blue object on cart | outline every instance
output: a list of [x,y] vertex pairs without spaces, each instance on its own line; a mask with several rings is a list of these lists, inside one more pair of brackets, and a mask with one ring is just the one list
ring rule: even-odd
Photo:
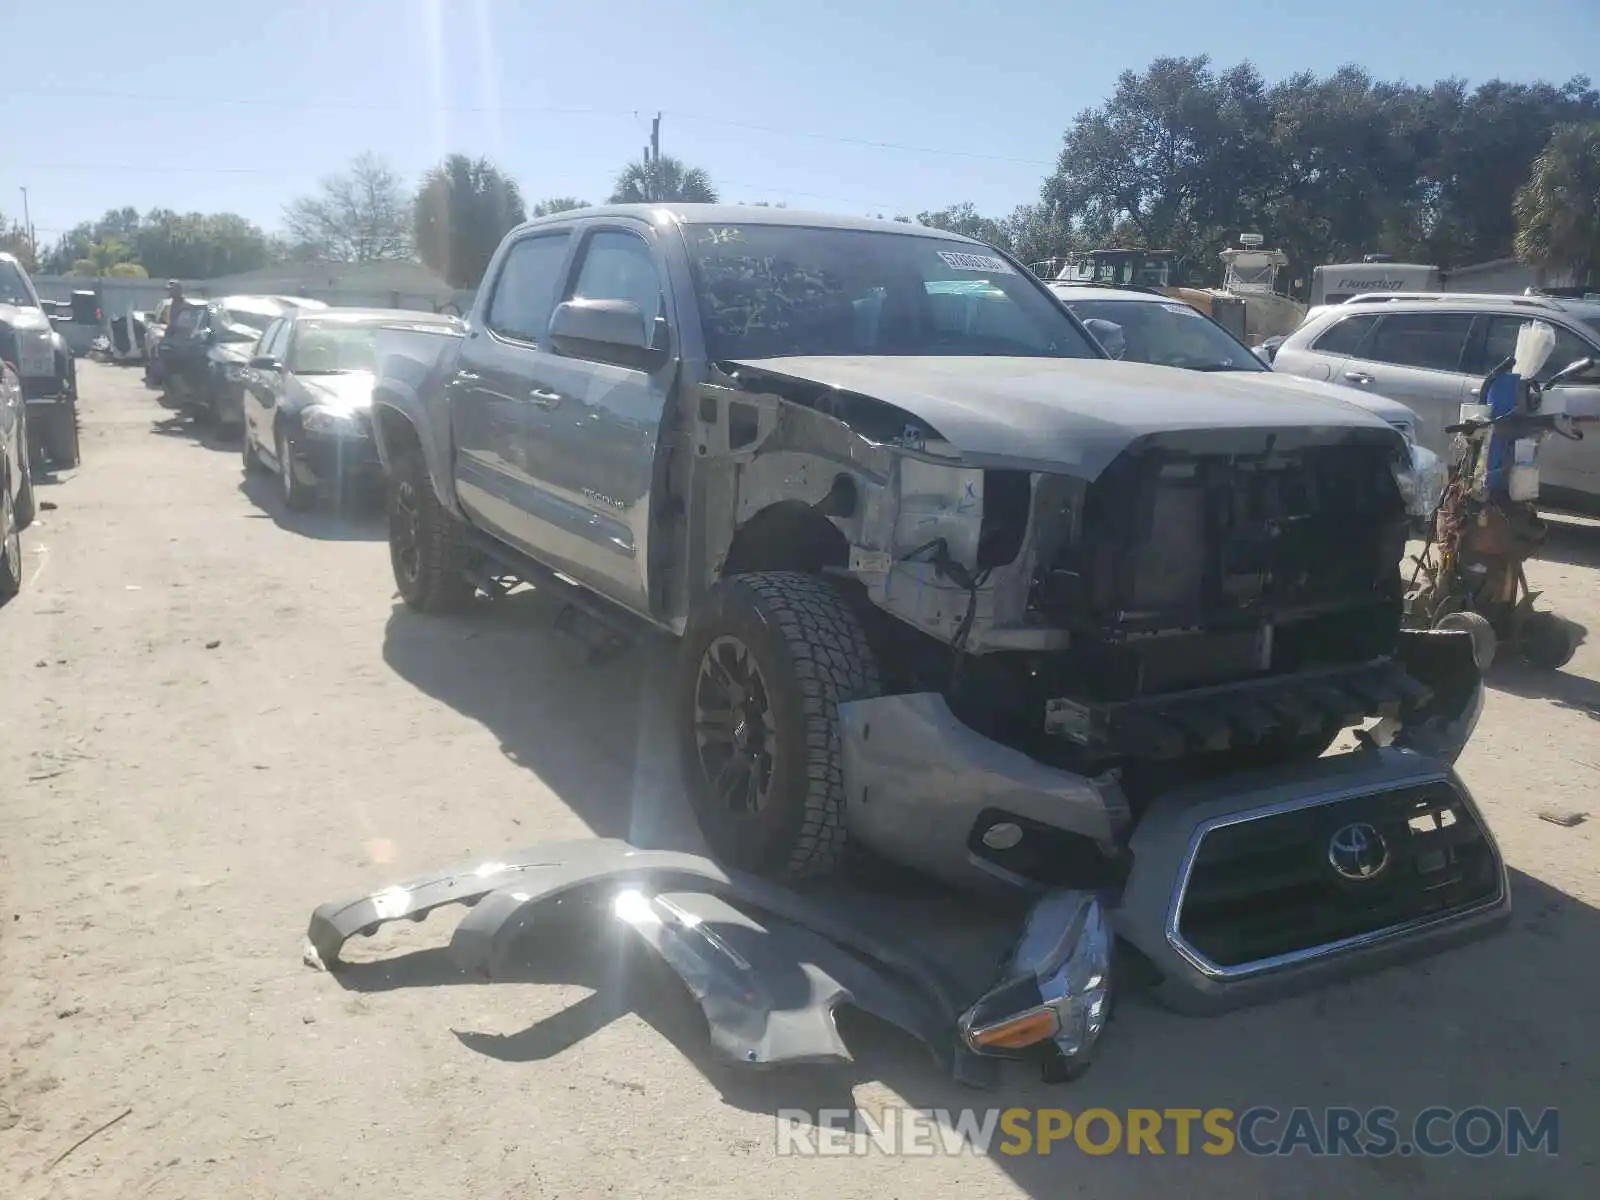
[[[1510,471],[1515,462],[1514,451],[1514,438],[1491,428],[1488,445],[1485,483],[1492,494],[1504,495],[1508,492]],[[1493,380],[1484,399],[1489,408],[1491,419],[1497,419],[1517,410],[1521,376],[1508,371]]]

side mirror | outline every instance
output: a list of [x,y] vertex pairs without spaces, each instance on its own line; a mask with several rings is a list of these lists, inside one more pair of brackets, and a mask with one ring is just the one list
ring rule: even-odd
[[1083,322],[1089,331],[1112,358],[1121,360],[1126,352],[1126,342],[1123,327],[1115,322],[1098,318],[1088,318]]
[[281,363],[275,357],[263,355],[253,357],[248,361],[248,366],[253,369],[276,372],[281,369]]
[[666,351],[651,348],[652,337],[639,306],[631,301],[574,299],[558,305],[552,315],[548,330],[550,342],[558,353],[610,362],[645,370],[652,369],[666,360]]

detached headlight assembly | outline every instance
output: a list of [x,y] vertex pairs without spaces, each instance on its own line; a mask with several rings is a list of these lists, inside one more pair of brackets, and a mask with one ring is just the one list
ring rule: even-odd
[[1393,468],[1394,476],[1404,499],[1408,514],[1417,518],[1428,518],[1434,513],[1442,496],[1446,480],[1446,469],[1441,459],[1425,447],[1413,443],[1408,446],[1409,457],[1407,465],[1396,464]]
[[307,433],[356,438],[363,438],[367,436],[366,426],[352,413],[322,406],[310,406],[302,412],[302,426]]

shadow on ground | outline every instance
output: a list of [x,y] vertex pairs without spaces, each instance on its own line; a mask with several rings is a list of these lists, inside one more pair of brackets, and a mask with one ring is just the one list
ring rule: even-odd
[[[702,1073],[728,1104],[754,1113],[856,1109],[855,1087],[876,1081],[914,1108],[1046,1106],[1125,1113],[1128,1109],[1388,1106],[1407,1119],[1428,1106],[1560,1109],[1564,1116],[1562,1155],[1436,1160],[1397,1155],[1316,1164],[1340,1172],[1341,1193],[1460,1195],[1463,1180],[1494,1195],[1573,1195],[1595,1154],[1586,1122],[1600,1058],[1590,1033],[1600,957],[1600,913],[1535,878],[1512,871],[1516,915],[1510,930],[1489,940],[1293,999],[1212,1019],[1175,1017],[1135,992],[1122,1001],[1091,1074],[1071,1086],[1048,1087],[1017,1065],[996,1092],[974,1092],[952,1083],[912,1038],[859,1014],[841,1013],[841,1028],[858,1060],[852,1065],[755,1072],[715,1057],[698,1007],[654,956],[597,934],[580,905],[523,937],[517,981],[581,984],[595,993],[513,1036],[454,1030],[468,1050],[508,1064],[554,1059],[624,1014],[638,1014]],[[424,618],[397,607],[387,626],[384,659],[401,677],[495,733],[506,756],[536,772],[596,833],[648,846],[699,849],[677,785],[665,721],[671,694],[671,647],[655,644],[602,667],[586,667],[583,648],[550,631],[554,601],[526,592],[451,619]],[[931,888],[909,892],[898,879],[891,890],[859,893],[863,912],[894,924],[977,991],[1015,925]],[[340,967],[342,986],[360,992],[467,984],[444,947]],[[991,1152],[997,1165],[1030,1197],[1061,1196],[1074,1160]],[[1096,1195],[1141,1196],[1149,1190],[1148,1172],[1095,1173]],[[383,954],[382,930],[360,954]],[[1254,1164],[1282,1184],[1281,1166]]]
[[1584,567],[1600,567],[1600,522],[1543,514],[1548,530],[1545,542],[1537,556],[1541,561]]
[[352,498],[343,505],[329,499],[314,508],[301,511],[290,510],[285,504],[275,476],[262,472],[244,475],[241,467],[240,491],[257,510],[247,515],[249,519],[270,520],[285,531],[299,536],[321,541],[368,542],[387,540],[387,529],[381,503],[371,496]]

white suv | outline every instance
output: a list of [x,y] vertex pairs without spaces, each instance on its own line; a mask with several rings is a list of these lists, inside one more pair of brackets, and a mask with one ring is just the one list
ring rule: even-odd
[[[1519,328],[1533,318],[1553,326],[1557,343],[1541,375],[1545,378],[1580,358],[1600,358],[1600,303],[1535,295],[1419,294],[1366,294],[1316,311],[1279,345],[1272,363],[1275,371],[1347,385],[1406,404],[1422,418],[1418,439],[1440,456],[1448,452],[1446,427],[1457,422],[1461,403],[1473,401],[1484,375],[1513,352]],[[1592,435],[1584,442],[1550,437],[1540,451],[1541,503],[1553,508],[1600,514],[1600,439]],[[1566,410],[1576,415],[1600,415],[1600,371],[1599,367],[1563,389]]]

